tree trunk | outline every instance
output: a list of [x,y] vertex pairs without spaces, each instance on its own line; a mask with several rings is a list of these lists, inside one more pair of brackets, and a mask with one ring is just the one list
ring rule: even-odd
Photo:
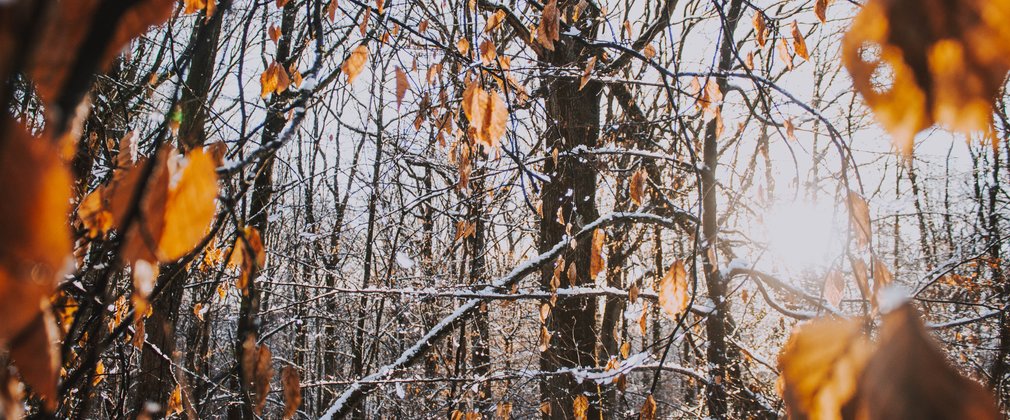
[[[544,170],[551,180],[544,183],[541,194],[542,216],[540,230],[539,251],[546,252],[567,237],[567,226],[559,223],[558,214],[576,230],[583,224],[597,220],[596,195],[597,169],[583,158],[568,154],[578,147],[594,148],[598,145],[601,84],[592,80],[580,91],[578,80],[546,78],[549,95],[546,102],[548,123],[552,124],[547,131],[547,158]],[[545,326],[552,335],[548,348],[541,353],[540,366],[542,371],[550,372],[567,368],[596,366],[595,348],[597,341],[597,306],[595,298],[579,296],[558,297]],[[550,404],[549,413],[544,413],[544,418],[564,419],[573,417],[572,399],[584,394],[591,403],[587,412],[588,418],[598,418],[600,414],[600,400],[596,385],[591,381],[577,382],[569,375],[551,375],[540,380],[541,401]],[[575,286],[590,285],[595,282],[589,275],[590,266],[591,240],[582,240],[564,255],[565,266],[564,273],[570,273],[569,265],[575,264]],[[541,286],[550,289],[554,268],[549,266],[541,271]],[[570,283],[566,274],[562,274],[562,288]],[[555,149],[559,152],[557,164],[551,157]],[[557,53],[564,48],[559,44]]]

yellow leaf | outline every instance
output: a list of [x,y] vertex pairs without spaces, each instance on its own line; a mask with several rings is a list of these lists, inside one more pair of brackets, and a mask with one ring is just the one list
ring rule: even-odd
[[[863,97],[876,118],[893,137],[900,150],[907,154],[911,152],[914,134],[936,123],[961,132],[986,131],[991,123],[993,102],[1001,90],[1010,64],[1010,33],[1006,30],[1010,4],[1002,1],[970,0],[959,1],[943,0],[924,2],[913,0],[872,0],[865,2],[842,41],[842,58],[856,89]],[[885,72],[890,77],[882,83],[878,75]]]
[[863,368],[872,351],[872,346],[862,334],[860,321],[852,320],[825,319],[806,323],[795,329],[779,357],[778,363],[781,374],[782,394],[790,418],[829,419],[841,419],[841,409],[857,394],[857,383]]
[[168,404],[166,411],[166,416],[171,416],[181,414],[183,410],[182,397],[181,385],[177,384],[171,393],[169,397]]
[[265,98],[271,94],[279,94],[287,90],[290,85],[290,79],[286,70],[278,62],[273,62],[268,67],[261,75],[260,79],[261,85],[261,97]]
[[174,261],[190,252],[207,234],[216,212],[216,199],[218,191],[217,176],[213,157],[203,149],[197,149],[187,155],[187,162],[180,174],[172,174],[173,179],[178,178],[176,185],[170,185],[164,211],[164,232],[159,241],[159,259],[163,262]]
[[588,400],[585,395],[578,395],[573,402],[573,415],[576,420],[587,420],[587,412],[589,404]]
[[673,263],[665,276],[661,280],[658,293],[659,303],[664,312],[672,319],[676,319],[680,315],[686,311],[689,301],[689,296],[687,280],[687,275],[683,261],[678,260]]
[[348,83],[352,83],[355,78],[361,73],[368,59],[369,52],[367,44],[361,44],[355,48],[342,65],[342,72],[348,76]]

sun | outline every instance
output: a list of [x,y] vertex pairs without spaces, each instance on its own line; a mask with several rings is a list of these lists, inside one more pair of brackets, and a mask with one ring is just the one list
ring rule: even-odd
[[767,245],[766,256],[771,257],[777,266],[787,271],[800,271],[811,270],[826,267],[841,251],[845,226],[839,223],[839,217],[845,215],[833,203],[829,203],[806,200],[778,201],[771,206],[765,215],[762,232]]

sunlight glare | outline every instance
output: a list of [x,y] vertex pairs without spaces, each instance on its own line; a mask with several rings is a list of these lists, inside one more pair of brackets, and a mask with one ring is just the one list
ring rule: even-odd
[[822,267],[830,263],[840,245],[840,230],[835,222],[836,210],[829,205],[802,200],[793,202],[777,202],[769,210],[764,219],[764,224],[768,248],[772,258],[786,270],[804,270]]

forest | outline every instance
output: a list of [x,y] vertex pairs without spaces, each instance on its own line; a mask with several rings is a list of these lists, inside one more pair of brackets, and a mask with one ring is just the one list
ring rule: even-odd
[[1001,140],[1010,136],[1010,0],[0,0],[0,367],[0,419],[593,419],[1001,419],[1010,414],[1010,247],[1004,229],[1010,228],[1010,150]]

